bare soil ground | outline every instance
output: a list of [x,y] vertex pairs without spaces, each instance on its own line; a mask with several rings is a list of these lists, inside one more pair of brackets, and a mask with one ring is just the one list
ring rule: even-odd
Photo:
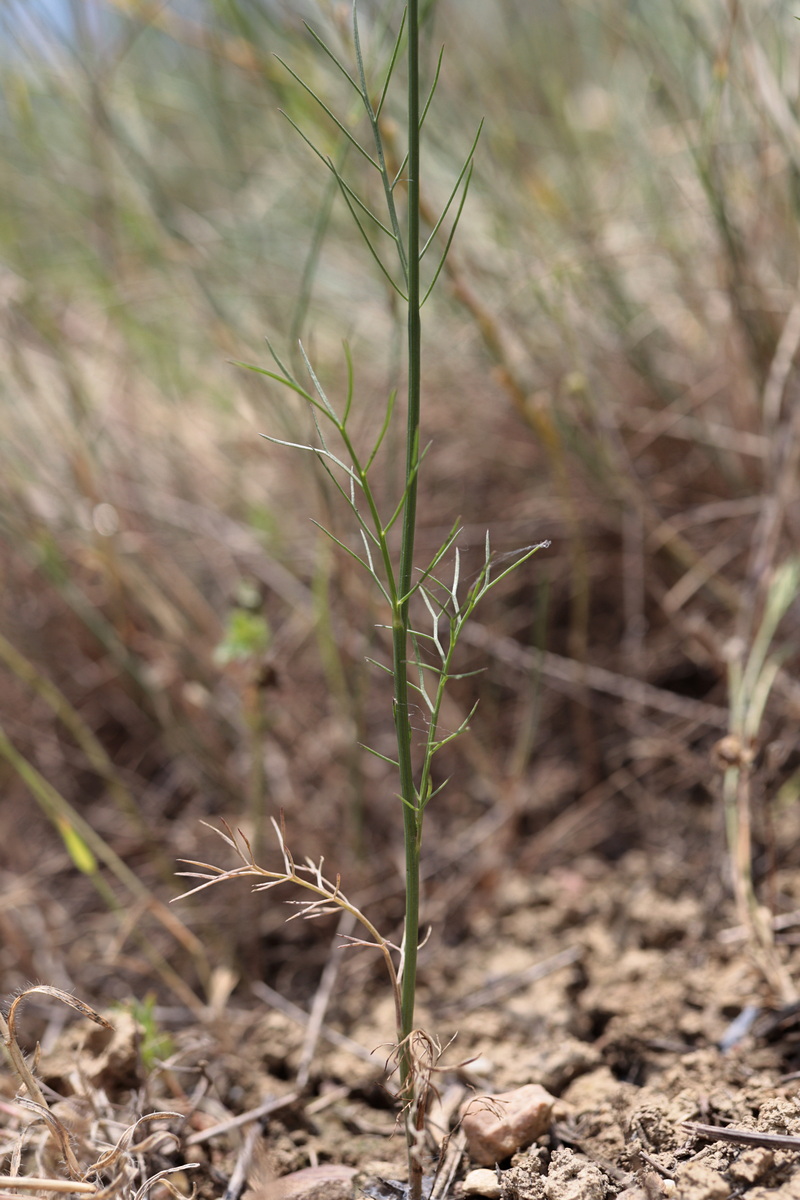
[[[550,1129],[534,1146],[498,1164],[499,1195],[509,1200],[673,1196],[704,1200],[800,1196],[800,1152],[764,1141],[719,1142],[684,1123],[729,1126],[755,1134],[800,1135],[798,1018],[780,1008],[753,967],[714,872],[714,838],[709,836],[692,861],[666,843],[659,851],[630,850],[613,862],[593,854],[552,863],[548,872],[525,869],[531,848],[524,845],[477,878],[464,874],[462,893],[434,929],[422,955],[420,1021],[445,1046],[436,1079],[440,1102],[433,1119],[452,1129],[459,1106],[471,1097],[539,1082],[557,1098]],[[336,930],[314,928],[294,954],[329,960],[316,996],[326,1004],[320,1033],[311,1036],[287,1001],[257,982],[249,1002],[238,993],[201,1021],[175,1007],[155,1010],[172,1043],[155,1065],[143,1065],[141,1027],[124,1011],[108,1014],[117,1029],[113,1035],[80,1020],[44,1045],[37,1074],[61,1098],[54,1107],[71,1130],[78,1157],[94,1126],[107,1141],[138,1113],[161,1110],[182,1114],[165,1125],[178,1136],[141,1153],[150,1174],[186,1163],[198,1164],[173,1177],[179,1189],[194,1186],[205,1199],[249,1193],[251,1200],[279,1197],[401,1196],[405,1157],[384,1071],[392,1036],[392,1008],[369,952],[339,951]],[[1,1077],[6,1151],[29,1118],[14,1099],[16,1084],[9,1070]],[[432,1183],[441,1196],[460,1197],[471,1164],[452,1133],[449,1180]],[[22,1162],[39,1157],[35,1175],[58,1167],[41,1128],[27,1134]],[[786,908],[800,880],[788,873],[778,881]],[[439,1156],[434,1128],[429,1147],[432,1181]],[[794,928],[788,914],[780,936],[791,944]]]

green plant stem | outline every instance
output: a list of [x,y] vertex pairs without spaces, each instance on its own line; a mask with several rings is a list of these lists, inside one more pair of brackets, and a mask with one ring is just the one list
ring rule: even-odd
[[408,46],[408,97],[407,278],[408,366],[406,454],[406,497],[403,511],[398,594],[393,615],[393,667],[395,691],[395,719],[403,810],[406,877],[403,974],[401,998],[400,1057],[399,1061],[402,1100],[406,1107],[405,1124],[409,1174],[409,1196],[415,1200],[421,1195],[422,1172],[416,1149],[415,1130],[413,1053],[410,1036],[414,1026],[419,925],[420,860],[422,805],[414,786],[408,692],[409,602],[412,580],[417,505],[421,387],[420,258],[420,211],[419,28],[418,0],[409,0],[407,12]]
[[[414,1024],[419,916],[420,847],[422,810],[414,787],[408,695],[409,596],[411,591],[416,520],[421,388],[421,360],[419,223],[420,167],[419,110],[419,25],[418,0],[410,0],[408,7],[408,194],[407,225],[408,301],[408,397],[406,459],[407,494],[403,514],[398,599],[393,621],[393,648],[395,688],[395,715],[403,806],[406,873],[406,898],[402,1001],[401,1041],[408,1038]],[[401,1082],[407,1085],[411,1071],[408,1049],[404,1049],[401,1058]]]

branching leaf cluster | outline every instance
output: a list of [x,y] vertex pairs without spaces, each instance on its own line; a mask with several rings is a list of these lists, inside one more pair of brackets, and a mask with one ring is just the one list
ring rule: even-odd
[[[268,441],[314,454],[355,518],[362,547],[358,551],[317,522],[319,528],[369,574],[391,611],[393,627],[413,599],[420,596],[431,618],[431,630],[408,629],[418,679],[408,684],[420,697],[428,717],[415,810],[420,815],[438,789],[433,787],[431,768],[436,752],[467,730],[474,708],[457,729],[441,737],[438,731],[443,700],[449,681],[465,677],[453,671],[454,654],[466,624],[487,593],[549,542],[534,543],[498,558],[492,552],[487,531],[483,564],[471,585],[462,584],[461,555],[456,543],[461,529],[456,523],[407,592],[402,592],[389,538],[402,513],[415,475],[408,479],[403,493],[386,519],[382,518],[372,476],[393,413],[395,394],[390,395],[382,425],[363,462],[348,427],[354,399],[354,367],[346,345],[347,391],[341,416],[330,400],[304,351],[302,355],[313,385],[313,392],[303,387],[270,347],[279,372],[251,366],[253,370],[275,380],[301,396],[313,411],[319,445],[296,443],[268,436]],[[435,574],[451,551],[454,555],[452,582],[446,584]],[[330,447],[325,430],[326,422],[338,436],[342,449],[338,454]],[[374,755],[397,767],[398,761],[367,747]],[[375,662],[376,667],[391,673],[391,668]]]
[[[379,949],[383,956],[398,1011],[403,962],[403,949],[383,937],[365,914],[342,892],[340,877],[331,880],[323,873],[324,859],[315,862],[308,858],[301,864],[296,862],[286,842],[284,825],[271,818],[283,861],[283,870],[273,871],[265,869],[257,863],[249,840],[241,830],[235,831],[222,819],[223,831],[202,822],[232,848],[241,865],[228,870],[203,861],[181,860],[197,870],[180,872],[184,877],[203,881],[179,898],[184,899],[219,883],[240,878],[256,878],[253,891],[267,891],[284,884],[292,884],[311,894],[311,898],[289,902],[299,909],[289,920],[299,917],[310,919],[341,911],[350,913],[363,928],[370,939],[346,937],[346,946],[363,946]],[[393,954],[398,955],[399,965],[395,965]]]
[[[353,150],[379,178],[387,215],[382,218],[371,203],[345,178],[341,166],[308,135],[290,115],[283,113],[303,140],[330,172],[370,255],[388,284],[405,303],[409,298],[409,254],[417,253],[420,264],[435,246],[439,254],[421,300],[422,306],[432,292],[443,266],[461,217],[471,181],[475,154],[482,127],[481,121],[454,183],[437,219],[419,249],[408,247],[397,199],[407,178],[409,159],[407,151],[395,169],[390,168],[383,126],[390,89],[406,37],[406,16],[404,12],[386,64],[381,72],[382,82],[375,100],[369,85],[355,1],[352,8],[354,68],[349,68],[320,35],[306,22],[306,28],[316,44],[342,77],[366,116],[373,146],[366,145],[307,82],[283,60],[278,60],[341,134],[344,148]],[[419,131],[423,128],[439,83],[444,52],[443,47],[439,53],[432,81],[420,112]],[[397,263],[392,264],[382,252],[386,238],[393,245]],[[444,233],[445,221],[454,209],[454,215],[448,231]]]
[[[406,867],[405,918],[402,949],[388,942],[322,871],[322,863],[297,866],[287,848],[282,828],[275,826],[283,857],[283,871],[269,872],[258,866],[244,835],[222,834],[242,863],[231,871],[200,863],[200,888],[243,875],[258,878],[258,891],[289,882],[311,893],[311,899],[299,901],[300,915],[312,917],[341,908],[352,914],[369,934],[367,943],[382,950],[396,1003],[398,1064],[408,1152],[410,1200],[419,1200],[422,1193],[422,1167],[418,1141],[430,1086],[429,1073],[421,1069],[414,1019],[420,908],[420,863],[424,812],[436,792],[432,766],[439,751],[468,728],[471,712],[454,731],[439,732],[445,689],[456,678],[455,654],[465,626],[486,594],[547,542],[526,546],[500,558],[493,555],[487,533],[483,563],[472,583],[463,583],[457,521],[424,567],[415,566],[418,479],[427,450],[421,448],[422,345],[420,312],[443,269],[469,190],[480,126],[438,217],[429,219],[426,233],[421,232],[420,137],[441,76],[441,52],[425,97],[419,79],[419,0],[409,0],[374,94],[370,88],[355,3],[352,24],[355,65],[352,70],[312,28],[309,35],[343,79],[367,119],[372,144],[368,146],[294,70],[285,67],[343,138],[335,162],[292,120],[294,127],[331,174],[373,261],[404,307],[407,320],[407,394],[404,480],[400,495],[387,501],[378,485],[381,451],[395,411],[396,392],[389,393],[379,430],[363,453],[352,431],[355,384],[351,353],[345,344],[346,382],[344,400],[334,405],[301,343],[300,352],[310,385],[303,384],[270,344],[272,369],[239,363],[298,395],[310,408],[317,440],[299,443],[269,436],[272,443],[314,454],[353,518],[358,539],[350,545],[323,526],[319,527],[370,576],[388,611],[392,653],[393,710],[397,758],[369,751],[396,768],[402,805]],[[404,59],[408,76],[404,153],[396,148],[395,132],[385,116],[392,80]],[[365,189],[359,190],[342,173],[351,151],[379,178],[386,212],[379,217]],[[417,695],[426,717],[422,747],[413,746],[410,696]],[[452,580],[443,583],[444,563],[453,560]],[[423,629],[416,616],[427,613],[431,627]],[[407,196],[403,221],[398,207],[401,194]]]

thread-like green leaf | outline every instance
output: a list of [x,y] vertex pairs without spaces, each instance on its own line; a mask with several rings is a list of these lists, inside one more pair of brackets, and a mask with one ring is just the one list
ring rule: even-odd
[[[281,64],[319,106],[354,147],[376,170],[380,170],[379,165],[339,119],[317,94],[303,80],[299,75],[280,58],[276,56]],[[280,110],[295,128],[299,128],[284,110]],[[308,142],[313,148],[313,144],[306,138]]]
[[320,48],[337,68],[354,90],[359,97],[361,96],[360,88],[347,69],[338,58],[320,35],[318,35],[312,26],[304,20],[303,24],[308,32]]
[[474,154],[483,128],[483,121],[481,121],[472,144],[446,203],[437,221],[427,239],[420,253],[420,260],[424,257],[430,244],[437,234],[465,177],[466,181],[456,217],[448,241],[448,248],[459,222],[471,179]]
[[420,130],[422,129],[436,90],[438,85],[443,60],[444,50],[444,45],[440,49],[432,83],[421,113],[419,123]]
[[359,746],[371,755],[397,769],[399,765],[397,760],[387,756],[379,752],[365,743],[359,743]]
[[398,285],[376,251],[358,216],[347,189],[343,187],[339,180],[341,192],[358,229],[374,261],[390,285],[403,301],[407,301],[407,297]]
[[364,478],[367,475],[379,451],[390,425],[395,405],[397,394],[397,389],[392,389],[387,400],[383,423],[364,468]]
[[297,383],[285,376],[261,367],[238,360],[229,360],[231,364],[267,377],[295,392],[310,404],[317,408],[321,408],[317,400]]
[[376,118],[380,118],[387,95],[390,83],[396,64],[398,57],[406,22],[406,11],[404,8],[397,36],[395,40],[390,61],[385,73],[385,78],[380,99],[376,107],[375,114]]
[[299,345],[300,352],[307,370],[311,378],[316,392],[326,412],[330,415],[337,427],[341,428],[341,424],[337,415],[325,392],[301,341]]
[[350,199],[379,229],[390,237],[392,241],[396,242],[395,233],[386,225],[379,218],[349,185],[330,159],[324,159],[340,188]]

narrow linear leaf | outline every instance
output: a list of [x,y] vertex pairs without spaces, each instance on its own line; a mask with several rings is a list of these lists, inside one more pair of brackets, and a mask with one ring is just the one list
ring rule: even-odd
[[435,70],[434,75],[428,95],[419,118],[419,128],[422,129],[439,82],[444,53],[444,45],[440,49]]
[[380,99],[376,108],[375,113],[376,118],[380,118],[387,96],[390,83],[398,57],[406,24],[407,9],[404,8],[402,15],[398,32],[394,45],[391,58],[386,71],[385,79]]
[[456,611],[458,611],[458,599],[457,595],[460,576],[460,552],[457,546],[455,549],[455,555],[453,584],[451,586],[450,593],[452,597]]
[[424,305],[434,288],[447,258],[458,227],[472,176],[472,167],[470,169],[456,215],[441,256],[431,281],[420,303],[420,308]]
[[423,462],[429,452],[431,443],[429,443],[418,456],[416,463],[414,467],[407,477],[406,486],[398,504],[388,522],[384,528],[384,532],[388,533],[401,515],[403,514],[408,496],[418,475]]
[[414,636],[420,640],[433,644],[435,642],[435,638],[432,634],[422,631],[414,630]]
[[339,186],[361,211],[372,220],[376,226],[396,243],[397,239],[395,233],[386,225],[379,218],[349,185],[330,159],[323,159],[333,174]]
[[232,365],[263,375],[286,387],[300,396],[310,404],[320,408],[319,403],[313,396],[287,376],[280,375],[270,370],[237,360],[229,360]]
[[548,539],[526,549],[526,552],[516,559],[504,570],[496,577],[487,582],[481,592],[481,596],[493,588],[510,574],[527,561],[536,553],[540,550],[549,548],[552,542]]
[[457,678],[457,676],[452,675],[443,668],[438,666],[434,663],[427,662],[423,660],[419,660],[418,665],[421,672],[427,672],[440,680],[444,679]]
[[274,362],[283,373],[284,377],[291,382],[296,384],[297,382],[291,370],[284,364],[270,339],[266,338],[266,343]]
[[373,577],[376,575],[370,547],[363,526],[360,531],[366,554],[370,572]]
[[332,532],[319,522],[312,518],[311,523],[316,527],[332,541],[363,567],[367,571],[369,571],[368,564],[354,551],[332,533]]
[[361,565],[364,569],[373,579],[387,603],[391,604],[391,600],[379,576],[371,570],[368,562],[363,559],[360,555],[335,536],[333,533],[320,523],[312,518],[312,523],[334,543],[347,553],[352,558]]
[[308,22],[304,21],[303,24],[310,35],[320,48],[341,73],[360,98],[362,95],[360,88],[347,69],[334,53],[324,40],[314,29]]
[[443,782],[430,792],[425,802],[426,805],[436,796],[448,786],[451,777],[447,777]]
[[379,451],[390,425],[397,397],[397,389],[393,389],[390,393],[387,401],[383,424],[374,444],[373,448],[365,465],[363,475],[366,477]]
[[[281,64],[319,106],[354,147],[376,170],[380,170],[379,164],[370,155],[324,102],[283,59],[276,56]],[[296,123],[281,109],[282,114],[288,119],[293,126],[297,128]]]
[[347,423],[351,409],[354,395],[354,368],[351,351],[348,343],[345,339],[343,343],[343,350],[345,358],[347,373],[347,387],[345,403],[343,414],[341,422],[342,429],[346,428]]
[[325,410],[330,414],[339,429],[341,424],[336,413],[325,392],[301,341],[299,345],[300,352],[315,389]]
[[390,765],[395,768],[398,768],[399,764],[397,760],[383,754],[371,747],[363,743],[359,743],[359,746],[374,757]]
[[390,189],[393,193],[396,188],[398,183],[403,179],[408,163],[408,154],[406,153],[403,158],[393,179],[390,186]]
[[405,303],[408,298],[393,278],[391,274],[380,258],[362,224],[355,209],[346,189],[339,187],[350,212],[368,249],[376,264],[392,288]]
[[[381,663],[377,660],[367,657],[366,656],[365,661],[368,665],[372,665],[387,674],[392,675],[392,667],[389,665]],[[377,626],[377,628],[387,628],[384,626]]]
[[315,453],[320,449],[311,445],[296,443],[265,434],[258,435],[265,440],[273,444]]
[[474,163],[474,157],[483,126],[483,121],[481,121],[472,144],[445,205],[440,215],[420,253],[420,260],[424,257],[426,252],[432,241],[436,236],[443,222],[462,183],[466,179],[457,214],[448,240],[448,244],[457,228],[464,205],[471,180]]
[[[295,131],[312,151],[329,170],[331,169],[331,161],[304,132],[291,116],[283,110],[279,110]],[[338,174],[338,168],[334,168],[334,174]],[[352,141],[352,139],[347,140]]]
[[[274,444],[310,452],[321,459],[330,459],[360,486],[360,482],[354,475],[351,468],[326,448],[296,443],[265,434],[260,434],[262,438]],[[340,488],[346,499],[348,494]]]

